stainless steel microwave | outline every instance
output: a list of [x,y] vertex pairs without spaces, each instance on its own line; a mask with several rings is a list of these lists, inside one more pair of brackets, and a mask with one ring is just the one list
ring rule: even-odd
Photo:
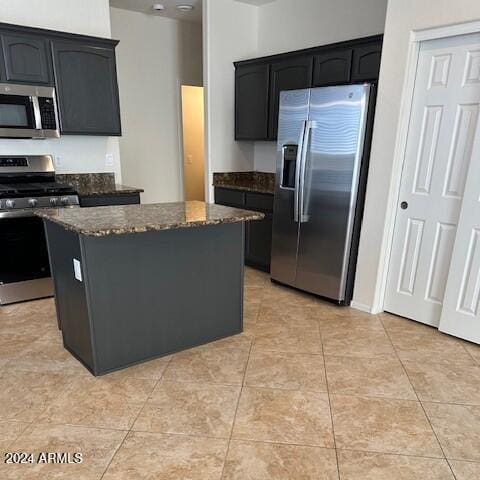
[[55,93],[55,89],[52,87],[29,85],[7,84],[0,84],[0,138],[55,138],[60,136],[58,122],[57,107]]

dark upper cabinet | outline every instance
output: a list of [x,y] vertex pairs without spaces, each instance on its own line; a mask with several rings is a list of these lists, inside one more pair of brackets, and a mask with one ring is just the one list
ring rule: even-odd
[[308,88],[312,86],[313,56],[298,56],[275,62],[271,64],[270,98],[269,127],[269,139],[276,139],[277,135],[279,106],[279,95],[281,91]]
[[354,48],[353,52],[352,69],[352,82],[358,82],[378,79],[380,67],[382,44],[381,40],[376,42],[369,43]]
[[22,33],[0,32],[1,41],[2,61],[2,81],[16,83],[20,83],[49,85],[53,85],[52,66],[51,57],[49,47],[49,41],[44,38]]
[[236,71],[235,78],[235,140],[275,140],[277,136],[279,101],[279,91],[364,82],[377,82],[379,72],[383,35],[369,37],[328,45],[256,59],[235,62]]
[[250,139],[266,139],[268,135],[269,77],[270,65],[262,63],[262,64],[240,66],[236,68],[235,75],[235,140]]
[[313,87],[342,84],[346,84],[350,82],[352,59],[352,48],[347,49],[341,49],[329,51],[315,55],[314,60]]
[[55,78],[57,89],[61,130],[63,134],[104,135],[121,135],[121,128],[115,57],[114,47],[69,41],[53,40],[52,45]]

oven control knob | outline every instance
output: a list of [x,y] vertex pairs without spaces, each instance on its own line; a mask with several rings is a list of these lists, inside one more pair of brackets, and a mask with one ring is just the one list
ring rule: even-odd
[[33,208],[37,206],[38,204],[38,200],[34,198],[32,198],[28,200],[28,202],[29,206]]
[[5,204],[6,208],[13,209],[15,206],[15,201],[10,199],[7,199],[5,202]]
[[65,206],[69,205],[69,201],[68,197],[62,197],[61,200],[60,199],[62,205]]
[[53,197],[51,198],[50,199],[50,205],[53,206],[57,206],[59,202],[58,203],[58,198],[54,197]]

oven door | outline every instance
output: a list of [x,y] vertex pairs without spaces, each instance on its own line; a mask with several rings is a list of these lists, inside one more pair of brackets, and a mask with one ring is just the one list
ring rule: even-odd
[[0,304],[10,303],[53,295],[52,284],[50,274],[49,260],[43,223],[40,218],[32,216],[13,218],[0,218],[0,252],[2,252],[0,259]]
[[6,94],[2,93],[0,96],[0,137],[11,138],[32,138],[37,136],[40,128],[38,111],[39,110],[37,97],[25,95]]

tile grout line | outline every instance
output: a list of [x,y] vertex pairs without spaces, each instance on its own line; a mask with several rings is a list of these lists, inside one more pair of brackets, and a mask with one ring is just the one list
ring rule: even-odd
[[[473,361],[474,365],[476,365],[480,366],[480,356],[478,360],[475,356],[474,358],[473,354],[470,351],[465,345],[461,344],[461,345],[463,348],[467,353]],[[477,344],[473,344],[473,345],[477,345],[478,346]]]
[[[55,374],[63,376],[67,376],[68,380],[63,390],[50,404],[54,404],[64,398],[69,392],[70,388],[74,386],[74,382],[78,379],[70,378],[70,375],[74,376],[76,374],[69,374],[67,375],[62,373],[46,372],[41,372],[47,374]],[[45,406],[32,423],[36,421],[39,423],[38,420],[48,408],[48,406]],[[38,374],[38,372],[32,372],[28,371],[28,372],[20,370],[21,372],[26,373],[34,373]]]
[[332,435],[336,461],[337,467],[337,475],[339,480],[341,480],[340,467],[338,455],[338,451],[336,443],[335,429],[333,417],[333,411],[331,402],[330,391],[329,387],[326,363],[323,342],[322,330],[321,332],[320,322],[317,321],[317,325],[319,336],[324,366],[325,379],[326,385],[328,402],[332,427]]
[[449,460],[439,456],[420,455],[409,453],[400,453],[383,451],[370,449],[362,450],[357,449],[353,448],[339,448],[338,451],[344,451],[361,453],[379,455],[383,455],[397,457],[403,457],[418,458],[436,460],[444,460],[448,461]]
[[173,354],[171,356],[162,372],[160,376],[156,381],[151,391],[147,397],[142,407],[138,413],[135,417],[121,442],[115,451],[99,479],[102,480],[107,472],[114,459],[123,446],[128,436],[129,436],[136,421],[143,411],[148,401],[151,397],[155,389],[162,379],[164,375],[166,370],[170,364],[173,358]]
[[417,392],[409,376],[406,368],[399,355],[383,322],[381,317],[379,315],[379,319],[382,325],[386,335],[390,342],[397,358],[400,363],[409,382],[415,394],[423,412],[426,419],[433,433],[438,444],[451,473],[454,480],[458,479],[457,478],[447,458],[443,447],[427,413],[422,402],[419,397]]
[[[221,473],[219,479],[220,480],[224,478],[225,470],[227,463],[228,456],[233,435],[233,432],[241,397],[242,395],[245,384],[245,380],[247,371],[249,365],[250,357],[254,342],[254,336],[251,341],[246,364],[244,370],[239,394],[236,405],[229,437],[227,447],[225,454],[224,461]],[[255,323],[258,319],[260,310],[260,306],[255,318]]]
[[[8,444],[7,444],[6,448],[9,449],[13,446],[16,441],[20,439],[20,438],[27,430],[29,428],[36,422],[34,421],[30,422],[23,422],[26,423],[26,424],[19,434]],[[15,420],[1,420],[1,422],[12,422],[10,421],[22,423],[21,421]]]
[[[250,357],[254,342],[254,335],[251,339],[251,341],[245,366],[240,386],[240,390],[236,405],[229,437],[228,440],[227,448],[225,452],[224,460],[222,470],[219,479],[221,480],[224,476],[229,452],[234,428],[241,397],[243,392],[246,374],[249,365]],[[261,308],[261,300],[258,305],[258,309],[256,313],[254,322],[256,323],[260,314]],[[261,291],[260,294],[263,299],[264,290],[265,286],[260,287]],[[245,306],[244,304],[242,309],[244,312]],[[243,296],[243,300],[245,303],[245,296]]]
[[475,464],[476,465],[480,465],[480,461],[474,460],[469,460],[458,458],[449,458],[451,459],[447,459],[447,460],[449,463],[453,461],[465,463]]
[[[436,460],[444,460],[444,457],[439,457],[406,453],[388,452],[370,449],[368,450],[362,450],[351,448],[336,448],[340,451],[346,451],[370,454],[376,454],[381,455],[417,458],[422,458]],[[316,444],[284,442],[278,441],[247,439],[238,439],[239,442],[269,445],[291,446],[298,447],[304,447],[325,450],[334,450],[334,448],[323,446]],[[228,437],[217,437],[205,435],[179,433],[171,432],[151,432],[144,430],[136,430],[135,433],[144,433],[153,435],[166,435],[199,439],[228,440]],[[480,464],[480,461],[467,460],[463,459],[452,458],[447,460],[459,461],[476,464]]]
[[[146,405],[150,399],[155,389],[163,378],[174,357],[174,353],[170,358],[166,366],[161,375],[157,380],[139,412],[136,416],[121,443],[115,451],[100,478],[102,480],[107,472],[117,454],[121,449],[124,443],[131,432],[137,420],[145,408]],[[238,399],[237,402],[233,421],[227,448],[225,455],[224,462],[220,479],[223,475],[225,467],[231,439],[233,432],[233,428],[243,387],[243,383],[246,373],[246,369],[247,369],[251,351],[253,344],[253,338],[252,340],[249,349],[248,357],[244,371]],[[183,435],[196,438],[203,438],[193,435]],[[260,309],[259,307],[255,320],[257,320]],[[191,383],[199,383],[197,382],[188,382]],[[215,436],[210,438],[216,438]]]
[[127,432],[130,430],[125,429],[110,427],[96,426],[88,425],[84,425],[77,423],[68,423],[48,422],[50,423],[44,422],[32,422],[39,425],[47,427],[61,426],[77,428],[85,429],[98,430],[102,430],[112,432]]
[[[389,452],[376,452],[372,450],[360,450],[345,448],[338,448],[336,444],[335,433],[335,429],[333,419],[333,411],[331,407],[331,394],[335,396],[335,392],[330,392],[327,373],[326,358],[321,331],[320,322],[316,320],[316,326],[320,333],[321,353],[295,352],[284,352],[285,354],[294,355],[298,354],[311,355],[322,355],[324,363],[324,369],[328,401],[329,404],[334,445],[337,463],[337,473],[340,478],[340,469],[338,459],[338,451],[347,450],[368,453],[403,456],[444,459],[449,465],[454,479],[455,477],[450,460],[459,460],[472,463],[480,463],[474,460],[452,459],[447,458],[439,441],[435,431],[425,410],[424,403],[431,403],[428,401],[423,402],[419,397],[406,370],[406,368],[400,357],[380,316],[375,316],[379,319],[381,327],[386,334],[393,349],[393,354],[392,358],[398,359],[413,390],[416,399],[400,399],[371,395],[340,394],[348,396],[372,397],[387,400],[396,400],[418,402],[420,404],[440,447],[443,457],[432,457],[420,455]],[[255,335],[249,336],[250,342],[242,380],[240,384],[240,390],[236,405],[229,437],[224,437],[225,442],[224,445],[228,443],[225,454],[221,475],[222,479],[226,472],[226,465],[231,443],[233,439],[233,433],[241,397],[244,390],[251,386],[246,383],[251,354],[255,347]],[[127,438],[131,432],[142,432],[139,430],[133,430],[135,423],[144,410],[147,403],[151,400],[154,390],[162,380],[165,380],[165,374],[171,364],[173,357],[172,355],[161,374],[157,379],[153,378],[150,380],[154,380],[152,390],[144,402],[138,413],[132,421],[130,428],[126,429],[118,429],[106,428],[106,430],[115,430],[125,432],[125,435],[119,445],[114,451],[110,460],[104,471],[99,478],[103,479],[114,459],[123,446]],[[244,439],[253,443],[295,445],[295,444],[271,441],[255,440]],[[257,322],[263,309],[268,309],[270,306],[263,307],[261,301],[253,316],[255,322]],[[260,286],[258,289],[261,297],[268,300],[266,286]],[[26,422],[25,428],[17,439],[29,428],[39,422],[34,421]],[[187,434],[169,433],[169,435],[177,435],[186,436],[194,438],[202,438],[202,436],[191,434]],[[480,357],[478,362],[467,349],[468,357],[473,359],[473,365],[480,364]],[[102,428],[100,427],[92,427],[81,425],[77,426],[87,428]],[[218,385],[224,385],[224,383],[203,382]],[[278,390],[296,390],[298,389],[281,388]],[[430,402],[433,403],[448,404],[451,402]],[[220,438],[218,437],[213,437],[203,436],[203,438]],[[329,449],[328,447],[317,446],[318,448]],[[310,445],[297,444],[299,446],[314,446]],[[255,387],[269,389],[274,387]],[[275,350],[271,351],[281,353],[281,351]],[[64,392],[60,395],[63,396],[68,392]],[[320,311],[316,315],[323,315]],[[194,381],[186,383],[200,383]],[[41,410],[41,415],[46,410]],[[65,390],[69,389],[70,383]],[[457,404],[460,405],[469,405],[467,404]],[[67,424],[57,424],[60,425],[69,425]]]

